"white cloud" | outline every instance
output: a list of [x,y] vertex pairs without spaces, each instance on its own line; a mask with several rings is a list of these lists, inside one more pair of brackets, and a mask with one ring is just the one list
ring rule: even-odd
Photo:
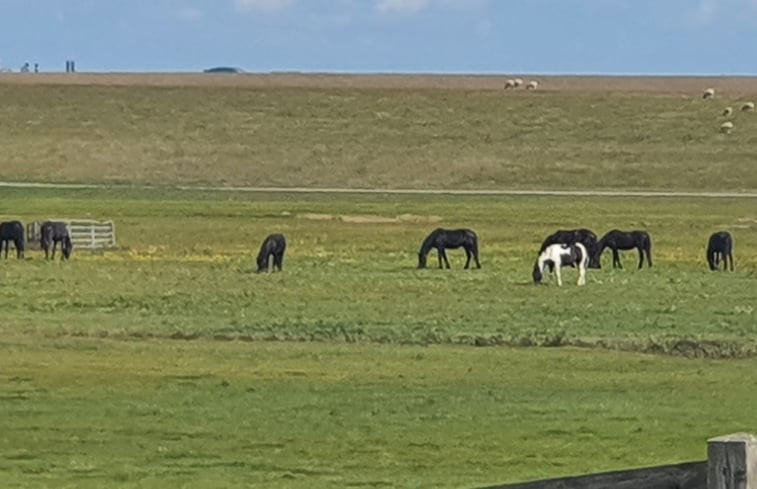
[[379,12],[386,13],[412,13],[417,12],[428,6],[430,0],[377,0],[376,4],[376,8]]
[[755,18],[754,17],[757,12],[757,0],[699,0],[692,2],[692,6],[684,12],[684,20],[687,25],[691,27],[704,29],[712,27],[719,23],[740,24],[754,25]]
[[702,26],[706,26],[712,23],[716,16],[718,10],[716,0],[699,0],[694,9],[689,12],[687,17],[690,24],[700,27]]
[[376,0],[375,5],[377,10],[382,13],[416,13],[428,8],[438,8],[456,10],[475,10],[483,7],[488,4],[492,0]]
[[233,0],[238,9],[247,10],[265,10],[270,11],[283,9],[292,5],[294,0]]
[[176,17],[180,20],[187,22],[192,22],[200,20],[204,15],[204,11],[199,9],[193,8],[182,8],[176,12]]

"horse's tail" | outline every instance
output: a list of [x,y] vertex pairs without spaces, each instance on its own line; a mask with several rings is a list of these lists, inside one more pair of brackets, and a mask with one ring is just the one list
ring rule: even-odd
[[478,238],[477,234],[473,231],[469,231],[469,233],[471,244],[471,248],[476,257],[477,256],[478,256],[479,251]]
[[14,234],[15,236],[14,240],[14,244],[18,252],[22,254],[25,250],[26,246],[25,233],[24,227],[22,223],[17,220],[14,224],[15,230]]
[[40,234],[39,243],[41,248],[43,249],[47,249],[46,242],[48,241],[49,229],[47,223],[43,224],[40,230]]
[[576,242],[574,246],[579,249],[581,255],[576,265],[583,269],[587,269],[590,260],[589,251],[587,246],[580,242]]

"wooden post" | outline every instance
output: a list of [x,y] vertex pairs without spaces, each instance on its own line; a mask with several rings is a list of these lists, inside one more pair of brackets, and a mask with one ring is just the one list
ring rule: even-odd
[[754,435],[743,433],[738,433],[709,439],[708,445],[707,489],[757,489],[757,439]]

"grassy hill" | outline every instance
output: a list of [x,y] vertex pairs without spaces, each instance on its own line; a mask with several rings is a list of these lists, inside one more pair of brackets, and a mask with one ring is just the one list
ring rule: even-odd
[[[0,77],[0,95],[4,101],[0,140],[4,155],[4,180],[36,181],[320,187],[512,189],[537,188],[595,189],[757,190],[757,174],[753,162],[753,148],[757,140],[757,113],[740,112],[741,102],[757,96],[757,82],[751,79],[546,78],[537,91],[504,91],[498,77],[344,77],[281,75],[273,80],[262,75],[216,76],[88,75]],[[735,106],[734,131],[728,136],[719,132],[724,106]],[[715,99],[702,100],[701,87],[712,85],[719,89]]]

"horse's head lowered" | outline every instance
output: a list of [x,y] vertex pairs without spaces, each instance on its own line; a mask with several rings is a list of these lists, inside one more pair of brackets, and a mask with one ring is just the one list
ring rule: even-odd
[[541,269],[539,266],[538,261],[534,266],[532,274],[533,280],[535,284],[540,284],[543,278],[543,274]]
[[602,250],[598,243],[591,247],[586,246],[589,260],[588,267],[594,269],[601,269],[601,252]]
[[65,259],[69,259],[73,250],[73,244],[70,235],[67,235],[62,242],[62,252],[63,256]]

